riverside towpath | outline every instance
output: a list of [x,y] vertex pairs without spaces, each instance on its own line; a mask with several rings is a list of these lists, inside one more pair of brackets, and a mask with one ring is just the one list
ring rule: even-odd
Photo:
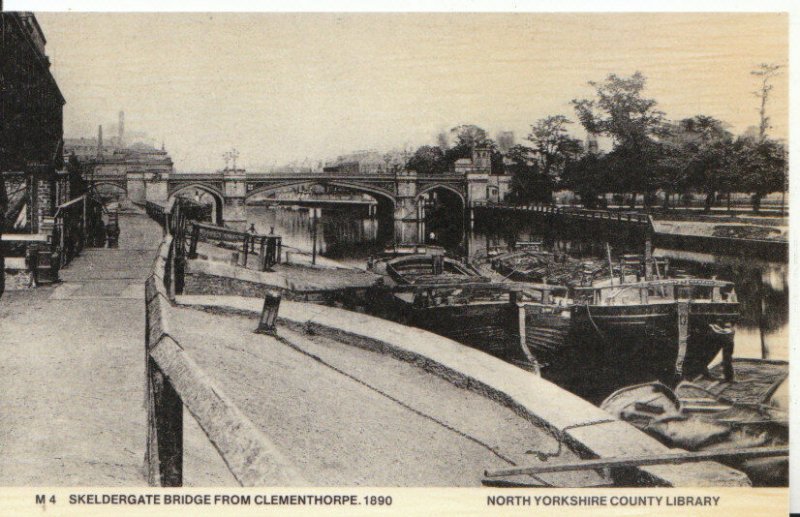
[[[61,282],[51,286],[22,291],[7,291],[0,300],[0,468],[0,486],[146,486],[142,470],[146,437],[146,413],[144,407],[144,282],[149,274],[162,233],[161,228],[141,212],[128,212],[120,215],[121,234],[118,249],[87,249],[60,273]],[[231,477],[191,417],[185,419],[187,448],[193,455],[187,454],[186,484],[226,483]]]

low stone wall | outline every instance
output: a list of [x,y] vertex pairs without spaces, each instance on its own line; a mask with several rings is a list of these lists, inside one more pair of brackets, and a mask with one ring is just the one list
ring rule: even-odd
[[287,293],[288,285],[283,278],[276,275],[276,279],[246,278],[218,275],[208,271],[197,261],[188,261],[184,276],[184,293],[189,294],[214,295],[237,295],[249,297],[263,298],[270,291],[279,290],[283,293]]
[[366,287],[317,289],[291,282],[284,276],[276,273],[256,271],[219,262],[202,260],[188,260],[183,275],[183,293],[189,295],[245,296],[263,299],[268,292],[279,291],[284,299],[295,301],[330,304],[339,301],[346,303],[355,303],[359,292],[363,292]]

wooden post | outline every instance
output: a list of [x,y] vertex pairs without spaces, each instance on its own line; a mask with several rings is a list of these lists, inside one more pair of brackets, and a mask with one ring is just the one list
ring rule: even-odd
[[250,246],[250,236],[246,234],[243,239],[243,266],[246,267],[247,265]]
[[734,341],[731,336],[722,346],[722,362],[724,378],[726,382],[734,382],[733,356],[734,346]]
[[651,234],[648,230],[647,233],[645,243],[645,280],[651,280],[652,278],[653,257],[652,254],[652,238]]
[[82,204],[82,212],[81,235],[81,242],[85,242],[86,238],[87,228],[87,197],[84,193]]
[[267,262],[266,239],[262,237],[260,242],[259,253],[260,262],[259,263],[259,271],[266,271],[267,266]]
[[169,261],[169,279],[168,292],[170,300],[174,301],[176,292],[176,282],[175,273],[176,269],[175,265],[176,259],[176,242],[173,237],[171,245],[171,250],[170,254],[171,256]]
[[316,265],[317,245],[317,208],[312,208],[313,217],[312,220],[312,240],[313,238],[312,247],[312,265]]
[[183,403],[167,378],[148,354],[148,435],[146,455],[146,467],[149,486],[182,487],[183,447]]
[[434,275],[439,275],[443,273],[444,265],[444,257],[441,255],[432,255],[432,269]]
[[188,258],[193,259],[197,258],[197,249],[199,238],[200,231],[200,227],[196,225],[193,225],[190,240],[190,244]]
[[761,273],[757,271],[758,277],[758,296],[759,318],[759,330],[762,359],[769,359],[770,353],[768,345],[766,341],[766,323],[764,307],[764,297],[765,291],[763,283],[763,277]]
[[613,279],[614,281],[613,272],[613,264],[611,256],[611,249],[610,245],[607,241],[606,243],[607,259],[608,260],[609,270],[610,282],[612,286],[613,284]]
[[268,238],[266,244],[265,252],[266,262],[265,270],[280,261],[280,239],[272,238]]
[[266,293],[262,310],[258,326],[254,332],[272,335],[276,333],[276,322],[281,300],[281,295],[280,291],[271,290]]
[[678,351],[675,366],[675,373],[676,383],[682,379],[683,375],[683,369],[686,356],[688,343],[689,317],[689,301],[677,301],[676,306],[678,333]]

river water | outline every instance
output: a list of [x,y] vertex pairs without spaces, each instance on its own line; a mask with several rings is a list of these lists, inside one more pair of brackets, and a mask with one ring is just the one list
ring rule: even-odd
[[[754,258],[656,248],[654,255],[669,258],[670,266],[697,276],[731,281],[735,283],[740,305],[741,318],[737,328],[735,343],[735,355],[741,357],[761,357],[763,346],[767,349],[769,358],[788,360],[788,264]],[[323,210],[317,226],[317,250],[320,255],[354,267],[365,267],[367,257],[383,248],[391,239],[391,234],[373,217],[368,217],[366,207],[344,207]],[[466,233],[470,254],[478,253],[488,245],[506,245],[518,240],[544,240],[547,245],[556,247],[578,257],[603,258],[605,251],[605,243],[586,239],[563,239],[548,233],[547,229],[532,223],[516,220],[512,222],[478,222],[475,228]],[[256,204],[248,206],[248,218],[259,233],[269,233],[271,228],[282,236],[285,247],[307,253],[312,251],[312,221],[309,210],[271,207]],[[445,228],[433,228],[438,242],[453,251],[461,252],[459,231]],[[639,243],[616,243],[613,252],[643,252]],[[427,228],[424,234],[428,236],[431,228]]]

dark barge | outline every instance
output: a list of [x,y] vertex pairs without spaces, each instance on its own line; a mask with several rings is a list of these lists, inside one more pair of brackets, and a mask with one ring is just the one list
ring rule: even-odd
[[690,278],[634,281],[582,287],[508,282],[491,282],[469,266],[445,257],[411,255],[386,259],[383,271],[387,280],[369,290],[369,303],[376,315],[434,332],[540,372],[545,377],[587,398],[598,401],[621,386],[656,380],[674,386],[681,378],[691,378],[707,372],[707,367],[720,352],[729,365],[733,350],[734,326],[738,319],[738,304],[732,283]]

